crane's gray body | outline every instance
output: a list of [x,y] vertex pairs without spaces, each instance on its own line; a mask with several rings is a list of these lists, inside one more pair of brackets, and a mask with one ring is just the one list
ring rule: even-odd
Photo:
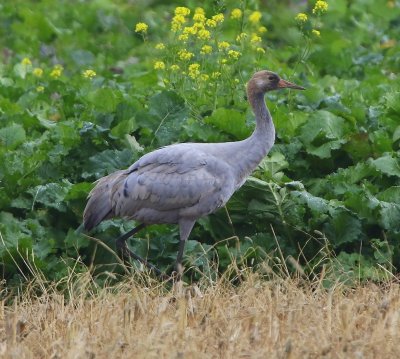
[[273,145],[275,137],[275,131],[271,116],[264,102],[264,95],[267,91],[287,87],[299,89],[303,88],[279,78],[279,76],[269,71],[260,71],[255,74],[249,82],[247,88],[248,99],[255,114],[256,128],[252,135],[243,141],[220,143],[187,143],[171,145],[146,154],[126,170],[118,171],[100,179],[89,195],[89,200],[84,213],[84,227],[89,230],[106,218],[121,217],[133,219],[145,224],[168,223],[177,223],[180,227],[180,244],[177,260],[178,265],[181,261],[184,245],[196,220],[201,217],[211,213],[225,204],[236,190],[242,185]]
[[249,175],[268,151],[271,144],[265,141],[263,146],[257,146],[257,139],[255,135],[243,141],[210,144],[194,143],[183,143],[164,147],[143,156],[126,170],[118,171],[100,179],[90,195],[88,206],[97,209],[88,213],[85,228],[92,228],[105,218],[122,217],[133,219],[145,224],[168,223],[172,224],[179,223],[182,218],[193,221],[212,212],[226,204],[230,197],[245,181]]

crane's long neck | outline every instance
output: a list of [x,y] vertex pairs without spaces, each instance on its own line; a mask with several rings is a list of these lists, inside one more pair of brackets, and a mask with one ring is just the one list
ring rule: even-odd
[[254,112],[256,121],[256,128],[250,137],[238,143],[237,154],[235,157],[235,166],[237,169],[237,180],[239,187],[253,171],[273,146],[275,139],[275,128],[269,111],[266,106],[263,93],[252,92],[249,86],[248,93],[248,98]]
[[255,115],[256,123],[256,127],[252,135],[247,139],[250,144],[255,145],[259,149],[262,156],[260,160],[267,154],[272,147],[274,143],[275,139],[275,128],[272,119],[271,115],[265,103],[264,94],[260,93],[253,94],[249,92],[249,101]]

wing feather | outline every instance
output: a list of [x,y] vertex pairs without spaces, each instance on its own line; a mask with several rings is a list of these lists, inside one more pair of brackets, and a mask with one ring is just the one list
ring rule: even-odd
[[150,153],[144,156],[131,166],[124,174],[123,181],[115,184],[111,192],[111,198],[113,210],[116,216],[135,218],[139,213],[142,220],[146,209],[150,211],[169,212],[175,212],[176,216],[185,214],[196,217],[208,214],[226,202],[233,192],[233,180],[230,175],[231,169],[226,163],[211,155],[187,146],[174,145],[166,147]]

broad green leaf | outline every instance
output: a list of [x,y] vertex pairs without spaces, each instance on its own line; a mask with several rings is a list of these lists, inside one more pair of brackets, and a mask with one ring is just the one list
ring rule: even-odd
[[337,284],[337,280],[349,285],[354,285],[361,280],[383,281],[387,279],[387,274],[386,270],[376,266],[376,261],[358,252],[350,253],[342,251],[331,263],[331,268],[327,271],[333,273],[327,277],[326,280],[330,280],[329,276],[330,276],[333,283]]
[[25,250],[30,250],[32,246],[32,242],[31,231],[27,227],[25,221],[18,219],[8,212],[0,212],[0,231],[3,239],[7,248],[8,249],[4,248],[3,243],[0,242],[0,255],[3,260],[10,250],[11,255],[15,254],[15,259],[19,260],[19,254],[17,254],[16,249],[20,250],[20,253],[26,253]]
[[89,241],[83,235],[79,234],[73,229],[69,229],[64,241],[64,242],[66,246],[71,248],[73,253],[75,250],[76,252],[76,248],[84,248],[88,246],[89,245]]
[[72,121],[64,121],[57,124],[53,129],[53,133],[60,145],[67,149],[78,146],[81,140],[79,133],[76,128],[76,124]]
[[87,96],[88,101],[93,104],[96,109],[103,112],[111,112],[115,111],[116,107],[122,100],[122,95],[120,91],[116,89],[106,88],[100,88],[89,93]]
[[275,151],[263,159],[259,166],[262,171],[264,171],[263,176],[267,176],[269,178],[274,179],[278,181],[282,180],[285,176],[282,170],[289,167],[289,164],[282,153]]
[[193,118],[189,118],[182,126],[186,133],[185,140],[195,141],[197,140],[201,142],[221,142],[224,140],[220,133],[217,130],[216,132],[214,127],[202,121]]
[[343,118],[336,116],[330,112],[320,110],[314,113],[302,127],[300,137],[305,145],[307,152],[321,158],[326,158],[330,157],[331,151],[339,148],[346,142],[345,135],[347,129]]
[[329,210],[329,205],[328,201],[320,197],[317,197],[306,191],[293,191],[292,190],[291,195],[298,199],[303,203],[304,203],[309,207],[311,211],[317,214],[320,213],[325,213]]
[[71,51],[70,56],[77,66],[78,67],[84,67],[92,65],[95,60],[95,57],[91,51],[80,49],[76,49],[78,50]]
[[400,205],[398,204],[380,201],[380,222],[383,228],[389,231],[393,231],[400,232]]
[[67,208],[67,204],[65,202],[65,197],[67,194],[71,185],[69,182],[65,181],[60,184],[58,183],[49,183],[45,185],[41,185],[33,188],[29,191],[33,197],[33,203],[32,207],[34,207],[35,203],[40,203],[48,207],[56,209],[61,212],[65,212]]
[[394,187],[390,187],[381,192],[377,194],[377,198],[382,201],[395,203],[399,205],[400,205],[400,186],[392,186]]
[[111,135],[117,138],[124,138],[127,134],[131,133],[139,127],[133,117],[131,119],[124,121],[123,121],[119,123],[114,127],[110,130]]
[[395,142],[399,140],[400,138],[400,124],[396,129],[393,134],[393,142]]
[[[29,199],[25,197],[21,196],[19,196],[11,201],[11,207],[15,208],[24,209],[31,209],[32,207],[32,200],[30,197]],[[1,199],[0,202],[1,204]]]
[[130,104],[122,102],[122,103],[118,104],[115,114],[115,118],[113,122],[114,127],[111,130],[111,135],[118,138],[125,138],[126,135],[128,135],[134,131],[139,127],[135,119],[136,113],[137,115],[138,108],[141,108],[140,104],[135,103],[135,105]]
[[393,149],[392,137],[391,134],[389,134],[387,130],[383,128],[373,131],[369,136],[370,142],[372,142],[372,146],[374,150],[374,152],[378,154],[382,154],[386,152],[391,152]]
[[368,133],[364,132],[365,133],[355,133],[351,134],[347,143],[343,147],[348,154],[355,160],[363,160],[371,156],[372,152],[373,152],[370,140],[369,139]]
[[287,113],[287,107],[278,107],[278,111],[274,116],[275,124],[279,138],[282,138],[288,141],[290,141],[293,137],[297,135],[298,130],[303,124],[307,122],[309,117],[309,113],[304,111],[299,111],[291,112]]
[[400,92],[391,92],[387,94],[385,98],[387,107],[399,114],[400,114]]
[[110,130],[112,135],[118,138],[124,138],[126,135],[131,133],[137,129],[138,127],[137,121],[135,120],[135,116],[137,112],[137,108],[131,104],[123,103],[119,103],[116,109],[115,119],[113,122],[114,127]]
[[26,133],[24,129],[21,125],[13,123],[9,126],[0,129],[0,144],[8,149],[14,149],[17,147],[26,140]]
[[333,242],[335,246],[338,246],[345,243],[359,242],[361,240],[362,232],[362,228],[360,219],[358,218],[348,210],[341,208],[335,208],[328,211],[330,212],[331,220],[324,225],[324,230],[327,238]]
[[84,168],[85,170],[82,174],[82,178],[93,178],[93,177],[97,179],[103,176],[111,173],[115,171],[127,168],[131,164],[133,163],[134,154],[129,149],[125,149],[121,151],[115,150],[106,150],[95,155],[89,158]]
[[371,164],[380,172],[390,176],[395,176],[400,177],[400,165],[399,160],[398,158],[394,158],[390,155],[388,154],[384,156],[371,161]]
[[65,197],[65,200],[70,200],[86,198],[93,186],[93,184],[88,182],[83,182],[72,185],[69,189],[68,192]]
[[354,166],[350,166],[346,168],[340,169],[335,173],[328,176],[320,181],[323,182],[328,186],[333,189],[333,192],[337,195],[342,195],[348,192],[354,192],[354,188],[359,188],[359,183],[362,179],[376,175],[376,172],[374,168],[368,164],[364,162],[360,162]]
[[345,202],[346,207],[350,209],[355,213],[362,219],[371,224],[376,224],[379,216],[379,201],[374,197],[365,193],[363,190],[358,192],[352,192],[347,194],[347,198]]
[[16,103],[7,98],[0,96],[0,113],[4,113],[8,115],[13,115],[21,112],[22,110],[20,106]]
[[23,19],[23,22],[16,24],[21,36],[27,36],[26,31],[29,30],[29,35],[36,35],[34,38],[44,43],[48,43],[59,30],[51,22],[47,16],[43,13],[39,11],[32,11],[31,7],[25,6],[27,7],[21,7],[17,14]]
[[394,246],[389,244],[387,241],[388,240],[371,239],[371,244],[374,249],[374,257],[377,261],[378,263],[385,264],[392,263],[394,248]]
[[160,145],[166,145],[176,141],[178,138],[179,132],[188,115],[188,110],[183,99],[173,91],[163,91],[150,98],[149,103],[149,112],[154,118],[153,127],[154,135],[157,139]]
[[307,150],[308,153],[316,156],[323,159],[328,158],[331,156],[331,151],[334,150],[338,149],[347,141],[343,140],[338,140],[336,141],[330,141],[321,145],[317,147],[310,144],[308,145]]
[[249,136],[251,131],[246,125],[245,116],[238,111],[224,108],[219,108],[214,111],[211,116],[206,118],[206,123],[211,124],[223,131],[234,136],[236,139],[241,140]]
[[26,65],[21,63],[17,63],[14,67],[14,71],[16,75],[20,77],[22,79],[26,79],[24,78],[28,75],[26,74],[31,71],[32,67],[31,65]]

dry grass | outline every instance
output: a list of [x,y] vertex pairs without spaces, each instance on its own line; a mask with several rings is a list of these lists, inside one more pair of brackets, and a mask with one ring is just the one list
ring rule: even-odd
[[[65,282],[70,299],[66,300],[55,288],[37,281],[32,283],[32,288],[17,297],[12,305],[6,307],[3,300],[0,309],[0,358],[398,358],[400,353],[400,285],[393,282],[380,286],[369,284],[349,290],[338,285],[329,291],[319,288],[318,283],[289,278],[266,280],[255,274],[245,272],[245,278],[240,285],[234,286],[224,278],[215,283],[169,288],[146,277],[127,279],[124,283],[104,289],[95,289],[90,276],[87,272]],[[32,295],[39,287],[43,293],[39,296]]]

